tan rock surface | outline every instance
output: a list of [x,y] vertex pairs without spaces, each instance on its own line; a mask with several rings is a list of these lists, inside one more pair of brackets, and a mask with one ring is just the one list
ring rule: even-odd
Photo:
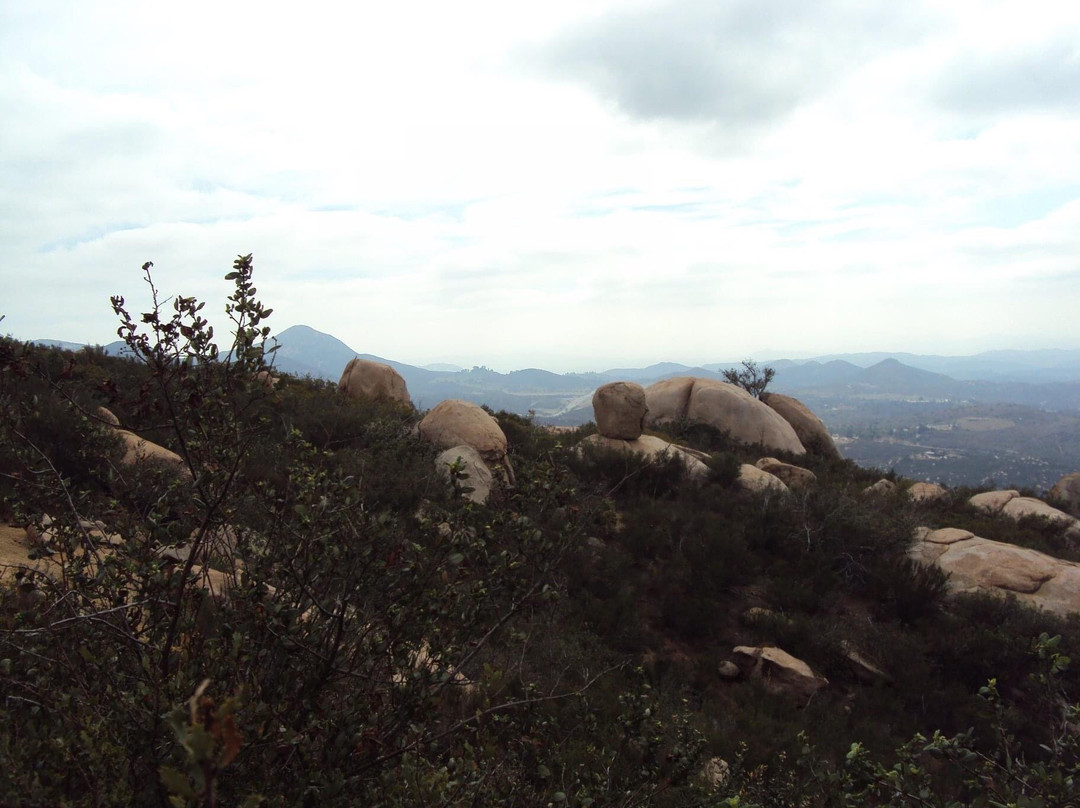
[[1057,524],[1064,529],[1069,536],[1080,540],[1080,520],[1075,517],[1036,498],[1020,496],[1016,490],[998,490],[975,495],[969,499],[969,504],[992,515],[999,515],[1018,521],[1027,517],[1040,517]]
[[596,423],[600,434],[606,437],[627,440],[634,440],[641,436],[647,410],[644,387],[632,382],[614,382],[600,386],[594,393],[592,401]]
[[727,432],[736,440],[749,444],[760,444],[770,449],[790,452],[794,454],[805,454],[805,450],[791,425],[775,411],[737,386],[717,381],[701,379],[695,382],[688,405],[687,416],[690,421],[705,423]]
[[450,468],[460,462],[462,477],[457,478],[457,485],[473,489],[462,493],[464,497],[478,504],[484,504],[489,497],[494,484],[494,476],[478,452],[470,446],[460,445],[443,451],[436,459],[436,467],[449,478],[451,473]]
[[913,502],[920,503],[928,503],[940,500],[947,496],[947,490],[943,487],[935,483],[921,482],[916,482],[907,490],[907,495]]
[[96,413],[97,417],[110,425],[118,427],[120,423],[116,415],[108,409],[102,406],[97,408]]
[[685,419],[694,422],[707,424],[730,434],[732,438],[743,443],[763,445],[769,449],[802,454],[806,451],[791,425],[777,412],[737,386],[710,379],[690,377],[678,377],[651,384],[645,391],[648,410],[645,423],[652,425]]
[[404,380],[398,372],[388,365],[356,357],[348,362],[338,383],[339,391],[355,399],[397,402],[412,408],[412,403]]
[[464,445],[473,447],[488,464],[501,462],[507,453],[507,440],[497,421],[477,404],[452,398],[436,405],[419,423],[419,435],[442,450]]
[[145,439],[127,430],[115,429],[116,434],[120,435],[124,448],[124,454],[120,462],[125,466],[132,466],[142,463],[151,463],[185,477],[190,477],[191,473],[181,457],[172,451]]
[[949,588],[953,593],[980,592],[1003,595],[1012,594],[1023,603],[1061,615],[1080,611],[1080,565],[1015,545],[981,538],[966,531],[950,528],[933,531],[921,528],[916,530],[910,555],[920,563],[934,564],[949,575]]
[[760,458],[755,464],[756,467],[778,478],[793,490],[807,487],[816,483],[816,475],[810,470],[784,462],[772,457]]
[[1002,515],[1018,520],[1031,516],[1040,517],[1069,528],[1077,524],[1076,518],[1036,498],[1019,496],[1009,500],[1001,510]]
[[863,490],[863,494],[869,496],[889,496],[895,493],[897,489],[897,484],[887,479],[883,478],[870,486]]
[[622,440],[604,437],[603,435],[592,435],[581,441],[581,446],[595,446],[607,450],[639,454],[651,459],[657,458],[666,453],[679,458],[691,479],[701,479],[709,475],[709,467],[698,457],[700,453],[667,441],[655,436],[643,435],[635,440]]
[[1001,490],[982,493],[972,496],[969,500],[969,504],[988,513],[995,514],[999,514],[1006,504],[1012,499],[1019,496],[1019,492],[1015,490]]
[[755,494],[764,493],[770,491],[782,494],[789,493],[789,489],[785,483],[777,477],[750,464],[742,464],[737,482],[738,486],[745,492]]
[[840,454],[824,422],[798,399],[778,393],[763,393],[760,400],[783,417],[792,427],[801,443],[808,452],[825,457],[840,458]]
[[680,421],[686,417],[690,395],[696,380],[692,377],[677,377],[656,382],[645,389],[648,412],[646,418],[646,424],[653,425],[666,422]]
[[733,649],[734,654],[754,663],[749,675],[760,680],[769,691],[806,703],[816,693],[828,685],[828,680],[815,673],[809,665],[779,648],[770,646],[758,647],[739,646]]

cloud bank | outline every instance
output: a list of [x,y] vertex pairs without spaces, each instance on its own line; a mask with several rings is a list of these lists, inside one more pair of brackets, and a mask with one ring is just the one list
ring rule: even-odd
[[1080,347],[1080,225],[1080,11],[1050,3],[890,4],[872,12],[856,2],[670,2],[554,3],[526,11],[491,2],[398,4],[384,9],[195,3],[167,10],[128,2],[8,4],[0,10],[0,309],[15,337],[107,342],[115,337],[107,296],[120,292],[138,306],[141,262],[154,260],[164,289],[221,303],[228,288],[222,278],[237,253],[255,253],[257,283],[279,329],[301,322],[334,334],[359,350],[405,361],[584,369],[668,359],[693,363],[737,359],[767,348],[792,354],[854,350],[968,351],[997,347]]

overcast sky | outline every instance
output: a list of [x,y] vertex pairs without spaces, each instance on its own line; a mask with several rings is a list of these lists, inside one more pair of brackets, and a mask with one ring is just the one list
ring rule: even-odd
[[254,252],[257,284],[276,332],[299,322],[336,335],[357,350],[407,362],[580,370],[667,360],[691,363],[871,350],[965,353],[994,348],[1080,347],[1080,3],[746,0],[298,3],[0,1],[0,297],[1,331],[23,338],[105,343],[117,338],[108,295],[121,292],[136,310],[147,305],[139,266],[152,259],[163,290],[202,298],[219,311],[229,290],[223,277],[237,254]]

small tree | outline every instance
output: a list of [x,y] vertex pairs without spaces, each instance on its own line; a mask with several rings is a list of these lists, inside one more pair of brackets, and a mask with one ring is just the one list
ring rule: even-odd
[[775,370],[771,367],[759,367],[755,361],[749,359],[742,361],[742,370],[731,368],[723,371],[723,378],[728,382],[744,389],[756,398],[760,398],[775,375]]

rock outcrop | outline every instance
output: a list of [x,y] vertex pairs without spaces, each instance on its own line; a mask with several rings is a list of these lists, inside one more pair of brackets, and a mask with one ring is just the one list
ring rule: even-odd
[[437,468],[449,478],[452,468],[456,468],[459,474],[453,482],[463,487],[463,493],[466,498],[479,504],[485,503],[489,497],[494,483],[494,476],[477,450],[467,445],[460,445],[443,451],[436,459]]
[[645,392],[641,385],[631,382],[613,382],[597,388],[592,399],[595,420],[600,434],[605,437],[626,440],[635,440],[642,435],[647,410]]
[[621,440],[597,434],[588,437],[581,441],[581,447],[592,446],[611,451],[638,454],[653,460],[665,455],[675,456],[682,462],[690,478],[696,480],[705,478],[709,473],[709,469],[703,460],[708,456],[703,453],[674,444],[655,436],[642,435],[635,440]]
[[739,646],[733,649],[734,653],[752,664],[748,675],[761,681],[767,690],[803,704],[807,703],[816,693],[828,685],[828,680],[814,672],[808,664],[777,647],[766,646],[762,647]]
[[770,492],[782,494],[790,493],[788,486],[779,478],[770,473],[750,464],[742,464],[736,483],[739,488],[746,493],[755,494]]
[[1062,527],[1069,536],[1080,539],[1080,519],[1051,506],[1038,498],[1020,496],[1017,490],[998,490],[975,495],[969,499],[969,504],[976,508],[992,515],[1005,516],[1017,521],[1032,516],[1046,519]]
[[805,454],[806,450],[792,427],[779,413],[737,386],[715,380],[692,377],[677,377],[654,383],[645,390],[648,412],[645,422],[650,425],[683,420],[707,424],[730,435],[735,440],[749,444],[760,444],[771,450]]
[[999,490],[982,493],[972,496],[969,500],[969,504],[976,508],[992,515],[999,515],[1006,504],[1011,500],[1019,496],[1019,492],[1015,490]]
[[952,593],[982,592],[1000,595],[1013,595],[1023,603],[1061,615],[1080,611],[1080,565],[1044,554],[1031,549],[978,537],[969,531],[953,528],[932,529],[922,527],[916,529],[914,542],[910,551],[911,557],[923,564],[932,564],[949,574],[949,588]]
[[157,444],[147,440],[127,430],[117,429],[116,432],[123,441],[124,454],[120,462],[125,466],[132,466],[143,463],[149,463],[185,477],[190,477],[191,473],[181,457],[175,453]]
[[143,463],[153,464],[165,471],[184,477],[190,478],[191,474],[182,458],[172,451],[145,439],[128,430],[122,429],[118,418],[111,411],[104,407],[99,407],[96,412],[97,417],[121,439],[124,452],[120,460],[121,466],[130,467]]
[[1080,471],[1064,475],[1050,490],[1050,496],[1065,504],[1066,508],[1074,515],[1080,516]]
[[[450,398],[436,405],[420,422],[418,430],[421,437],[442,450],[455,450],[463,446],[471,447],[487,467],[508,484],[514,484],[514,472],[507,453],[507,440],[496,419],[474,403]],[[438,467],[445,472],[446,462],[437,461]],[[479,472],[471,486],[475,488],[475,482],[480,482]],[[456,456],[449,461],[454,462]]]
[[947,489],[935,483],[923,482],[915,482],[907,491],[907,495],[909,499],[916,503],[930,503],[938,501],[944,498],[948,495]]
[[760,400],[783,417],[792,427],[806,451],[819,456],[839,459],[841,456],[824,422],[799,400],[792,397],[776,393],[763,393]]
[[778,478],[789,488],[794,490],[808,487],[816,483],[816,475],[810,470],[790,464],[785,463],[775,458],[768,457],[757,460],[755,467]]
[[412,408],[412,404],[405,381],[401,375],[389,365],[355,357],[348,362],[338,383],[338,390],[354,399],[396,402]]

